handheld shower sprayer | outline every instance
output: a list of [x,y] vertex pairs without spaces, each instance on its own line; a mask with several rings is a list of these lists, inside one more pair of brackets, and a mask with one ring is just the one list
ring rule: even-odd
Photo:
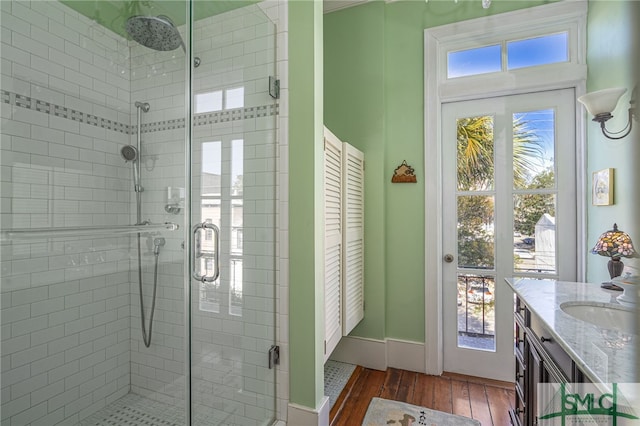
[[[136,193],[140,193],[144,191],[144,189],[141,183],[140,166],[141,149],[140,144],[141,139],[140,116],[141,112],[147,113],[150,109],[150,104],[146,102],[135,101],[135,106],[137,110],[137,146],[130,145],[126,145],[121,148],[121,154],[126,162],[132,161],[133,167],[134,189]],[[141,222],[139,218],[137,222]]]
[[121,148],[121,154],[123,158],[124,158],[126,162],[131,161],[136,161],[138,155],[137,150],[134,146],[130,145],[126,145]]
[[127,162],[131,161],[133,165],[133,172],[134,188],[135,192],[141,192],[144,190],[140,183],[139,157],[139,152],[137,148],[131,145],[126,145],[122,147],[120,152],[126,163]]

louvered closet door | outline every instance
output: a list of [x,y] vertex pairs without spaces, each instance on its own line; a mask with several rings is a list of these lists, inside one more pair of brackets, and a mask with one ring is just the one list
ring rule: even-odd
[[342,155],[343,159],[343,240],[344,253],[343,276],[343,316],[342,321],[343,335],[349,334],[353,329],[364,317],[364,154],[349,144],[344,143]]
[[325,129],[324,158],[324,195],[325,257],[324,261],[325,269],[325,292],[325,343],[324,360],[326,361],[342,336],[341,311],[342,295],[342,238],[342,143],[335,136]]

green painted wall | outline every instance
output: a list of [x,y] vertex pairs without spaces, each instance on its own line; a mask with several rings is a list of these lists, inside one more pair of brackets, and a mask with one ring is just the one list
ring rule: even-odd
[[[607,128],[616,131],[624,127],[627,121],[627,112],[631,91],[640,81],[640,3],[633,1],[618,1],[614,2],[590,1],[588,21],[588,49],[587,53],[588,75],[587,91],[591,91],[613,87],[625,87],[630,90],[620,101],[612,119],[607,124]],[[587,133],[588,146],[587,181],[589,182],[593,171],[605,168],[615,168],[614,204],[610,206],[592,206],[590,192],[588,198],[587,220],[588,224],[586,250],[591,250],[600,234],[611,227],[613,222],[617,222],[621,229],[629,233],[637,250],[640,243],[640,223],[638,212],[640,208],[640,168],[638,164],[640,157],[640,134],[637,121],[634,121],[635,128],[629,136],[619,141],[614,141],[604,138],[597,123],[589,122]],[[587,280],[591,282],[599,282],[610,279],[606,267],[608,259],[595,255],[587,255]],[[638,381],[640,374],[640,341],[636,341],[637,351],[635,377],[629,377],[630,382]],[[640,259],[623,259],[624,263],[640,268]],[[640,327],[640,316],[637,316],[637,326]]]
[[294,1],[289,3],[289,39],[288,43],[289,71],[289,246],[290,253],[289,284],[289,346],[290,402],[314,409],[318,408],[324,394],[323,381],[323,343],[324,339],[323,302],[323,280],[322,183],[323,125],[322,3],[314,1]]
[[[365,164],[365,224],[366,246],[365,295],[367,315],[352,334],[379,339],[385,338],[385,277],[386,233],[383,225],[385,221],[385,158],[386,144],[384,87],[380,84],[384,79],[385,58],[384,53],[384,25],[379,25],[384,19],[384,2],[374,2],[369,4],[325,15],[324,41],[325,45],[325,107],[324,116],[327,127],[342,139],[366,153]],[[335,95],[329,97],[328,92]]]
[[[325,124],[337,135],[366,153],[366,183],[365,215],[366,219],[365,318],[351,335],[378,339],[387,337],[420,342],[424,342],[424,181],[429,177],[423,166],[424,151],[423,100],[423,32],[425,28],[544,4],[549,1],[494,1],[489,9],[482,9],[480,0],[455,2],[451,1],[404,1],[388,3],[378,1],[324,15]],[[393,171],[404,159],[415,168],[418,179],[418,184],[390,184]]]
[[[622,129],[627,122],[627,111],[632,88],[638,83],[638,74],[633,72],[631,59],[638,56],[638,46],[632,43],[634,27],[640,20],[636,1],[618,1],[612,2],[590,1],[588,21],[588,48],[587,52],[588,74],[587,92],[614,87],[625,87],[629,90],[620,101],[612,119],[607,124],[607,128],[616,131]],[[589,183],[593,172],[605,168],[614,168],[614,204],[610,206],[592,206],[589,184],[587,217],[588,221],[587,250],[591,249],[601,233],[611,228],[615,221],[622,230],[629,233],[636,245],[640,244],[640,226],[638,219],[638,208],[640,200],[640,182],[638,178],[638,162],[640,155],[637,126],[630,136],[619,141],[609,140],[602,135],[598,124],[589,120],[587,132],[588,148],[587,179]],[[587,281],[599,282],[609,278],[606,265],[609,259],[595,255],[589,255],[587,259]],[[640,266],[638,259],[624,260],[625,264],[634,264]]]

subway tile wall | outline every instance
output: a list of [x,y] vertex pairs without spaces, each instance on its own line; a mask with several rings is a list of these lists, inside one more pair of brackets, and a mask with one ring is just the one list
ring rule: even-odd
[[[1,229],[130,224],[130,169],[120,158],[117,147],[130,141],[129,60],[119,58],[117,52],[128,47],[125,40],[94,25],[87,19],[57,2],[2,1],[1,76],[2,109],[0,225]],[[97,236],[91,237],[18,240],[1,242],[2,364],[2,425],[32,425],[73,424],[128,392],[130,385],[130,237]]]
[[[131,168],[118,156],[121,145],[135,144],[136,116],[135,101],[150,102],[150,112],[142,114],[143,193],[143,219],[184,223],[184,216],[165,213],[167,187],[184,188],[184,143],[185,65],[182,51],[155,52],[118,37],[57,2],[2,2],[2,139],[0,221],[2,228],[122,224],[135,222],[135,203],[131,189]],[[184,322],[182,233],[165,233],[166,243],[159,255],[158,290],[151,348],[145,348],[141,338],[135,238],[91,238],[2,243],[2,424],[53,424],[63,419],[72,424],[130,391],[182,407],[185,394]],[[277,34],[256,6],[196,22],[194,52],[203,60],[196,72],[195,91],[244,86],[245,106],[240,110],[195,115],[194,143],[244,140],[244,231],[242,316],[201,311],[196,290],[194,300],[194,383],[202,397],[194,397],[197,422],[232,417],[235,424],[260,424],[273,415],[272,401],[276,390],[272,371],[266,368],[266,350],[274,340],[268,330],[274,326],[283,351],[278,374],[277,418],[285,419],[288,396],[287,317],[286,188],[286,76],[282,81],[282,99],[277,105],[266,93],[268,75],[275,74],[273,59],[279,72],[286,74],[286,49],[275,49],[276,40],[286,40],[286,1],[267,1],[258,6],[278,25]],[[144,298],[148,321],[153,278],[152,235],[142,235]],[[193,163],[195,187],[201,182],[202,150],[195,149]],[[221,259],[223,277],[229,273],[230,256]],[[221,244],[230,247],[230,235],[223,232]],[[221,221],[231,223],[230,212],[222,212]],[[277,273],[277,301],[272,300]],[[58,343],[41,341],[46,334]],[[220,294],[228,301],[228,286]],[[274,184],[285,185],[277,194]]]

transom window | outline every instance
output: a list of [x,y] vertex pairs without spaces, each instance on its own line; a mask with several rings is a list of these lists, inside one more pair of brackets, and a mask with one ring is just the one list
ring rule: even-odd
[[499,43],[493,43],[474,48],[447,52],[447,79],[506,71],[549,64],[566,62],[570,61],[569,33],[565,31],[557,33],[542,35],[521,39],[504,40]]

